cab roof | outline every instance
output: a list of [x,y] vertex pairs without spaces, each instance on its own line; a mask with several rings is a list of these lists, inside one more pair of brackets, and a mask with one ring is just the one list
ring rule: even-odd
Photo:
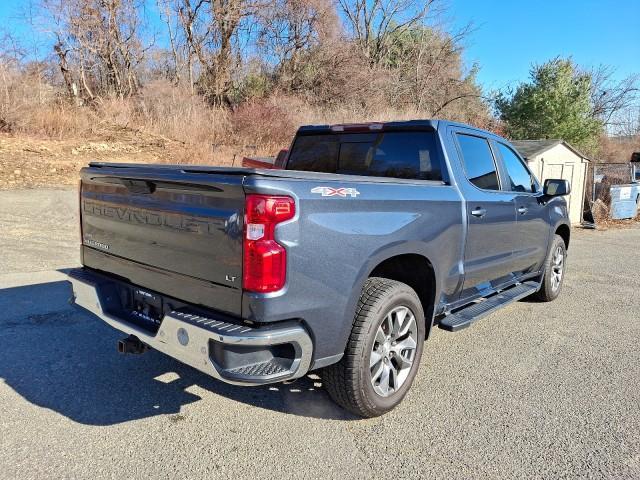
[[433,131],[443,129],[447,126],[455,126],[476,131],[485,135],[496,136],[492,133],[469,125],[440,119],[419,119],[417,120],[378,122],[351,123],[328,125],[310,125],[302,126],[298,129],[297,134],[302,135],[326,133],[356,132],[360,133],[365,132],[404,130],[422,130]]

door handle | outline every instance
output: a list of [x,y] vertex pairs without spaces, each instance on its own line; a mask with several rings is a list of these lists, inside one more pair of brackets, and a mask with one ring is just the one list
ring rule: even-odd
[[475,216],[476,217],[481,218],[485,216],[487,212],[486,209],[479,207],[477,207],[471,211],[471,215]]
[[528,208],[524,207],[519,207],[518,209],[518,213],[522,215],[526,214],[528,212]]

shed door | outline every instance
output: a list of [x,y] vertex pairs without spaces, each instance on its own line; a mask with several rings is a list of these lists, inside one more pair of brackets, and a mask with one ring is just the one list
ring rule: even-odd
[[545,163],[543,167],[543,179],[564,179],[570,182],[572,192],[566,198],[569,216],[571,224],[580,223],[581,219],[580,217],[582,208],[581,201],[582,201],[580,193],[583,187],[580,177],[581,168],[576,168],[576,164],[572,162],[570,163]]

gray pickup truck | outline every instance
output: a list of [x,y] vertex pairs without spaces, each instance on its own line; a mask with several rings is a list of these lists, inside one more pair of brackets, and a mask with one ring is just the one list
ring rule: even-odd
[[570,187],[565,180],[547,180],[542,188],[515,149],[503,138],[465,125],[434,120],[345,125],[300,127],[292,144],[283,170],[95,163],[81,170],[80,199],[83,267],[70,273],[75,303],[129,336],[117,343],[120,353],[141,353],[151,347],[225,382],[240,385],[257,385],[296,379],[315,369],[330,395],[339,405],[364,418],[383,414],[401,402],[417,373],[425,340],[435,325],[452,332],[464,328],[504,305],[532,295],[545,302],[558,297],[563,280],[570,230],[565,199]]

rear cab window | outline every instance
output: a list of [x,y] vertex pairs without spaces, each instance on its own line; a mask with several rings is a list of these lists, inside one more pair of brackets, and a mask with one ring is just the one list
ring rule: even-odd
[[343,174],[441,181],[443,180],[442,167],[436,141],[435,132],[425,131],[383,131],[373,133],[369,132],[357,133],[324,133],[299,135],[296,139],[290,153],[286,169],[293,170]]

